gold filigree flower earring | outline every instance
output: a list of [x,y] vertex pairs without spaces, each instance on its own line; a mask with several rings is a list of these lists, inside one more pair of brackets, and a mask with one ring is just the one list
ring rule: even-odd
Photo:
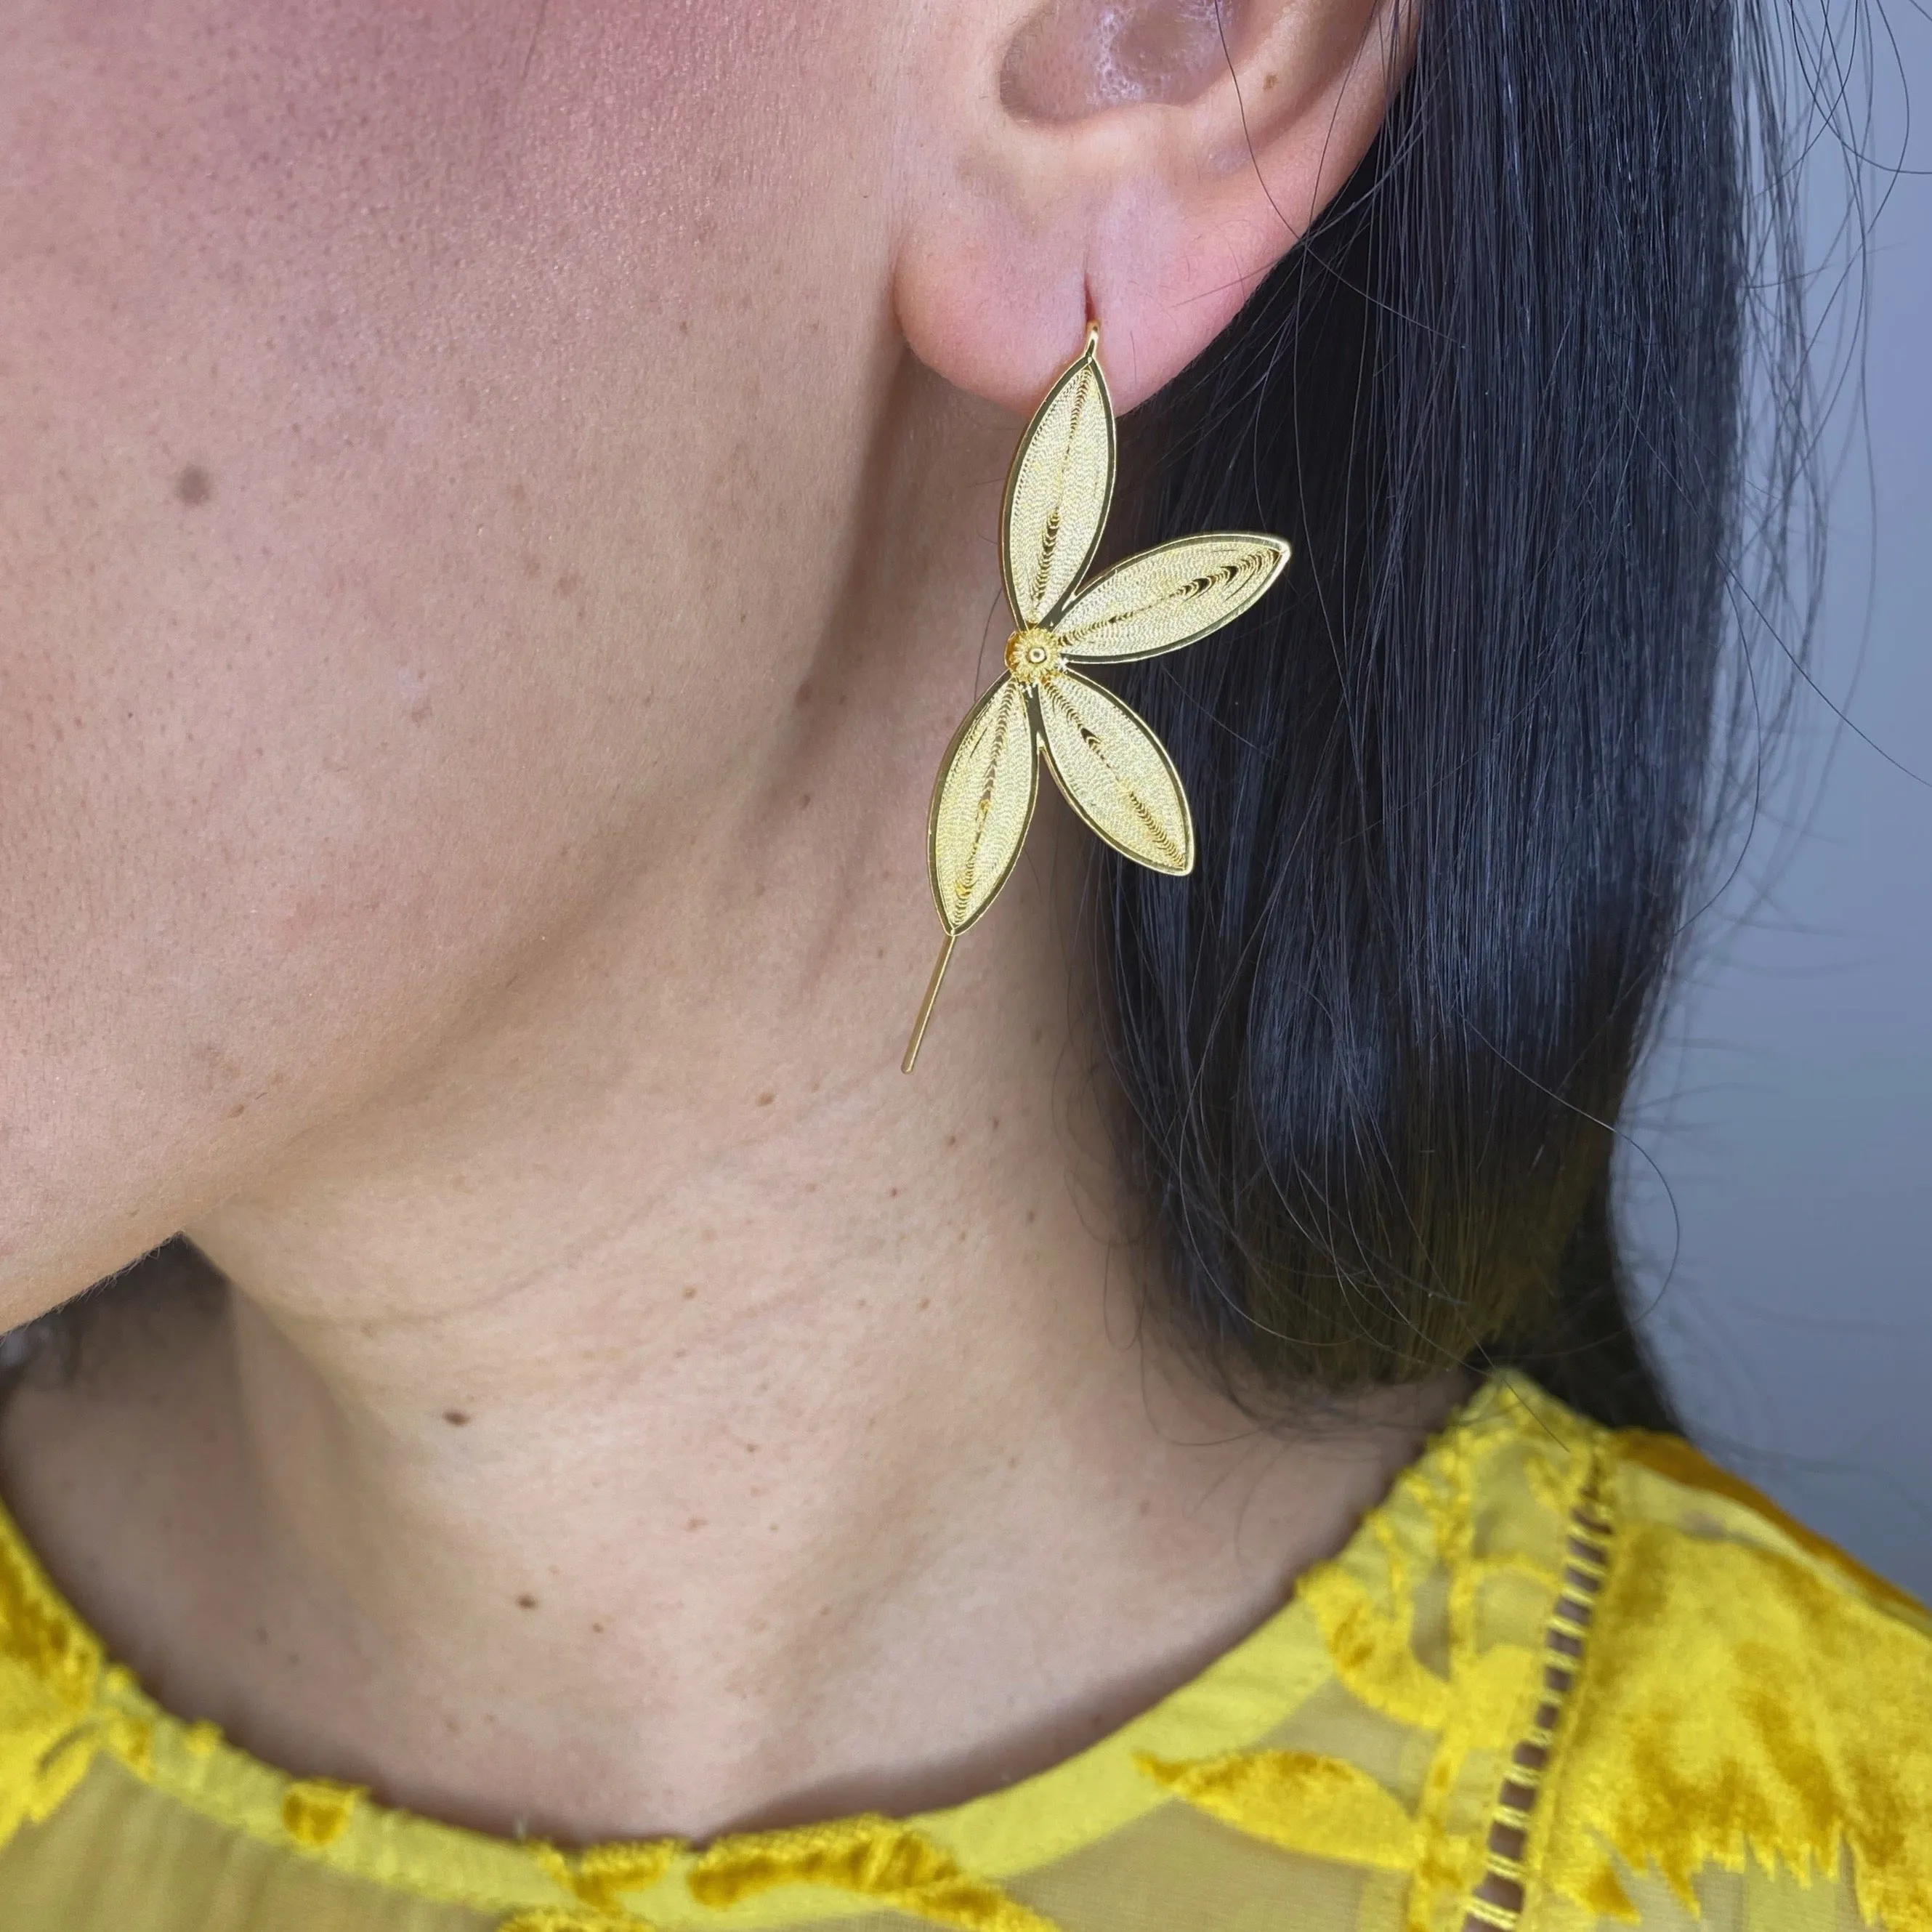
[[1082,587],[1109,514],[1117,464],[1116,421],[1099,359],[1099,324],[1090,324],[1083,353],[1056,380],[1024,433],[1007,478],[1001,518],[1001,560],[1006,592],[1016,627],[1006,644],[1006,674],[974,704],[948,748],[932,798],[928,829],[930,881],[945,935],[902,1064],[911,1073],[956,940],[988,910],[1016,863],[1037,800],[1039,764],[1044,761],[1072,809],[1097,836],[1129,858],[1161,872],[1185,875],[1195,863],[1195,833],[1184,790],[1166,750],[1136,712],[1074,666],[1136,662],[1185,646],[1220,628],[1256,602],[1276,580],[1291,554],[1286,541],[1261,534],[1216,534],[1178,539],[1124,561]]

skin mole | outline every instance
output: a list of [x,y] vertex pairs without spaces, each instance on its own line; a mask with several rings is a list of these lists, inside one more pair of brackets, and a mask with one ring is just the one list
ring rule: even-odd
[[179,470],[173,484],[173,493],[178,501],[187,507],[197,507],[209,501],[213,494],[213,481],[206,467],[197,464],[190,464]]

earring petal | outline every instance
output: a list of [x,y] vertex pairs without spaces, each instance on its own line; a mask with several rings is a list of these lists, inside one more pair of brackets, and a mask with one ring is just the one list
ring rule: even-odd
[[1116,431],[1111,400],[1097,358],[1097,334],[1090,331],[1087,349],[1054,383],[1028,427],[1009,475],[1002,516],[1002,566],[1009,602],[1020,624],[1049,628],[1090,563],[1107,518],[1114,487],[1117,460]]
[[1035,688],[1042,746],[1054,778],[1074,810],[1095,833],[1131,860],[1162,872],[1183,875],[1192,869],[1196,848],[1191,814],[1180,780],[1164,746],[1136,713],[1112,693],[1071,670],[1063,670]]
[[1064,656],[1072,662],[1125,662],[1148,658],[1190,644],[1228,623],[1258,600],[1274,584],[1289,560],[1290,548],[1283,540],[1266,536],[1228,532],[1179,539],[1130,558],[1093,581],[1074,600],[1058,626]]
[[1013,868],[1028,830],[1037,795],[1037,765],[1034,738],[1023,690],[1010,678],[1003,678],[978,701],[959,728],[943,763],[929,814],[929,869],[935,902],[948,934],[956,938],[988,908]]

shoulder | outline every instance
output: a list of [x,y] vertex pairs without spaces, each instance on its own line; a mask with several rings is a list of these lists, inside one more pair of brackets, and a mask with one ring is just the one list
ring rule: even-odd
[[1540,1876],[1555,1897],[1607,1917],[1646,1919],[1666,1895],[1719,1922],[1780,1924],[1802,1896],[1819,1907],[1834,1892],[1863,1919],[1898,1931],[1932,1926],[1932,1621],[1916,1601],[1789,1517],[1767,1498],[1678,1438],[1642,1432],[1599,1432],[1583,1424],[1596,1454],[1606,1560],[1590,1598],[1582,1657],[1550,1755],[1535,1825]]

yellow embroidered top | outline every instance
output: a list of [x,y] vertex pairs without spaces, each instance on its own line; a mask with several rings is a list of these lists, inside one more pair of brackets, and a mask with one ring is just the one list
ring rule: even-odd
[[1487,1384],[1397,1482],[1336,1558],[1304,1574],[1286,1607],[1197,1678],[1097,1745],[1045,1773],[958,1808],[899,1821],[873,1816],[692,1846],[667,1840],[563,1849],[485,1837],[386,1808],[352,1787],[287,1778],[155,1706],[61,1600],[11,1526],[0,1516],[0,1927],[10,1932],[700,1932],[945,1927],[991,1932],[1576,1932],[1624,1925],[1756,1932],[1932,1932],[1932,1620],[1676,1438],[1602,1431],[1518,1378]]

